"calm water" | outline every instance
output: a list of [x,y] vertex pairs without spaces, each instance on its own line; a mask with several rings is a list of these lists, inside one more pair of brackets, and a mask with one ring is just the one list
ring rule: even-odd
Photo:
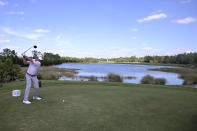
[[[174,68],[176,67],[168,66],[162,66],[144,65],[126,64],[115,64],[97,63],[92,63],[86,64],[78,63],[76,64],[63,64],[57,65],[54,67],[63,68],[69,68],[80,69],[78,72],[77,76],[92,76],[90,75],[98,76],[100,77],[105,76],[109,73],[113,73],[118,74],[124,76],[133,76],[137,78],[135,79],[124,79],[123,83],[140,83],[141,78],[144,76],[148,74],[153,76],[156,78],[165,78],[167,81],[166,85],[181,85],[183,82],[183,80],[178,78],[179,75],[175,73],[171,73],[156,71],[151,71],[147,69],[154,68]],[[76,77],[75,79],[63,77],[59,79],[62,80],[79,80],[79,77]],[[99,79],[99,81],[102,81],[102,79]]]

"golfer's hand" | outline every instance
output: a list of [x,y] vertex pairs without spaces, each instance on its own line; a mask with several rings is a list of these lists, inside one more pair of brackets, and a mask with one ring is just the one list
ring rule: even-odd
[[28,58],[28,57],[24,55],[23,58],[27,60]]

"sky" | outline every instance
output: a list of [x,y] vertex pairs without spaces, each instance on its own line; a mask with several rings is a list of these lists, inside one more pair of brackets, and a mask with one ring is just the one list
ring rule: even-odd
[[[103,58],[126,57],[135,56],[140,57],[148,55],[175,55],[181,53],[197,52],[197,0],[0,0],[0,49],[1,53],[4,48],[8,48],[16,51],[19,55],[24,51],[33,45],[38,45],[38,51],[45,52],[57,53],[61,56],[66,56],[82,58],[86,57]],[[31,55],[30,53],[26,55]]]

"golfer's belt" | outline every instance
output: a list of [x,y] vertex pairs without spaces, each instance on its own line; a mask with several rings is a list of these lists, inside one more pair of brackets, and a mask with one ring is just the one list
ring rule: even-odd
[[32,76],[30,77],[34,77],[38,75],[32,75],[27,72],[27,75]]

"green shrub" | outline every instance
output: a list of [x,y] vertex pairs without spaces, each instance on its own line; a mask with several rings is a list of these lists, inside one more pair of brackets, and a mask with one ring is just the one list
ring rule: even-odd
[[132,76],[124,76],[124,79],[128,79],[131,80],[132,79],[136,79],[136,77]]
[[0,60],[0,82],[13,81],[19,79],[21,70],[20,66],[16,64],[15,63],[14,65],[12,60],[7,58],[8,59]]
[[154,77],[150,75],[148,75],[144,76],[141,80],[141,84],[154,84]]
[[21,71],[19,72],[18,72],[17,76],[19,80],[24,80],[25,78],[25,73]]
[[197,84],[197,76],[191,75],[192,76],[188,77],[185,79],[183,84],[186,85],[190,85]]
[[38,79],[42,79],[42,76],[39,72],[37,76]]
[[89,81],[97,81],[97,77],[92,75],[92,76],[89,77]]
[[154,84],[163,85],[167,84],[166,83],[166,79],[164,78],[158,78],[154,79]]
[[107,80],[105,81],[112,82],[123,82],[123,80],[122,76],[118,75],[119,74],[109,73],[107,76]]

